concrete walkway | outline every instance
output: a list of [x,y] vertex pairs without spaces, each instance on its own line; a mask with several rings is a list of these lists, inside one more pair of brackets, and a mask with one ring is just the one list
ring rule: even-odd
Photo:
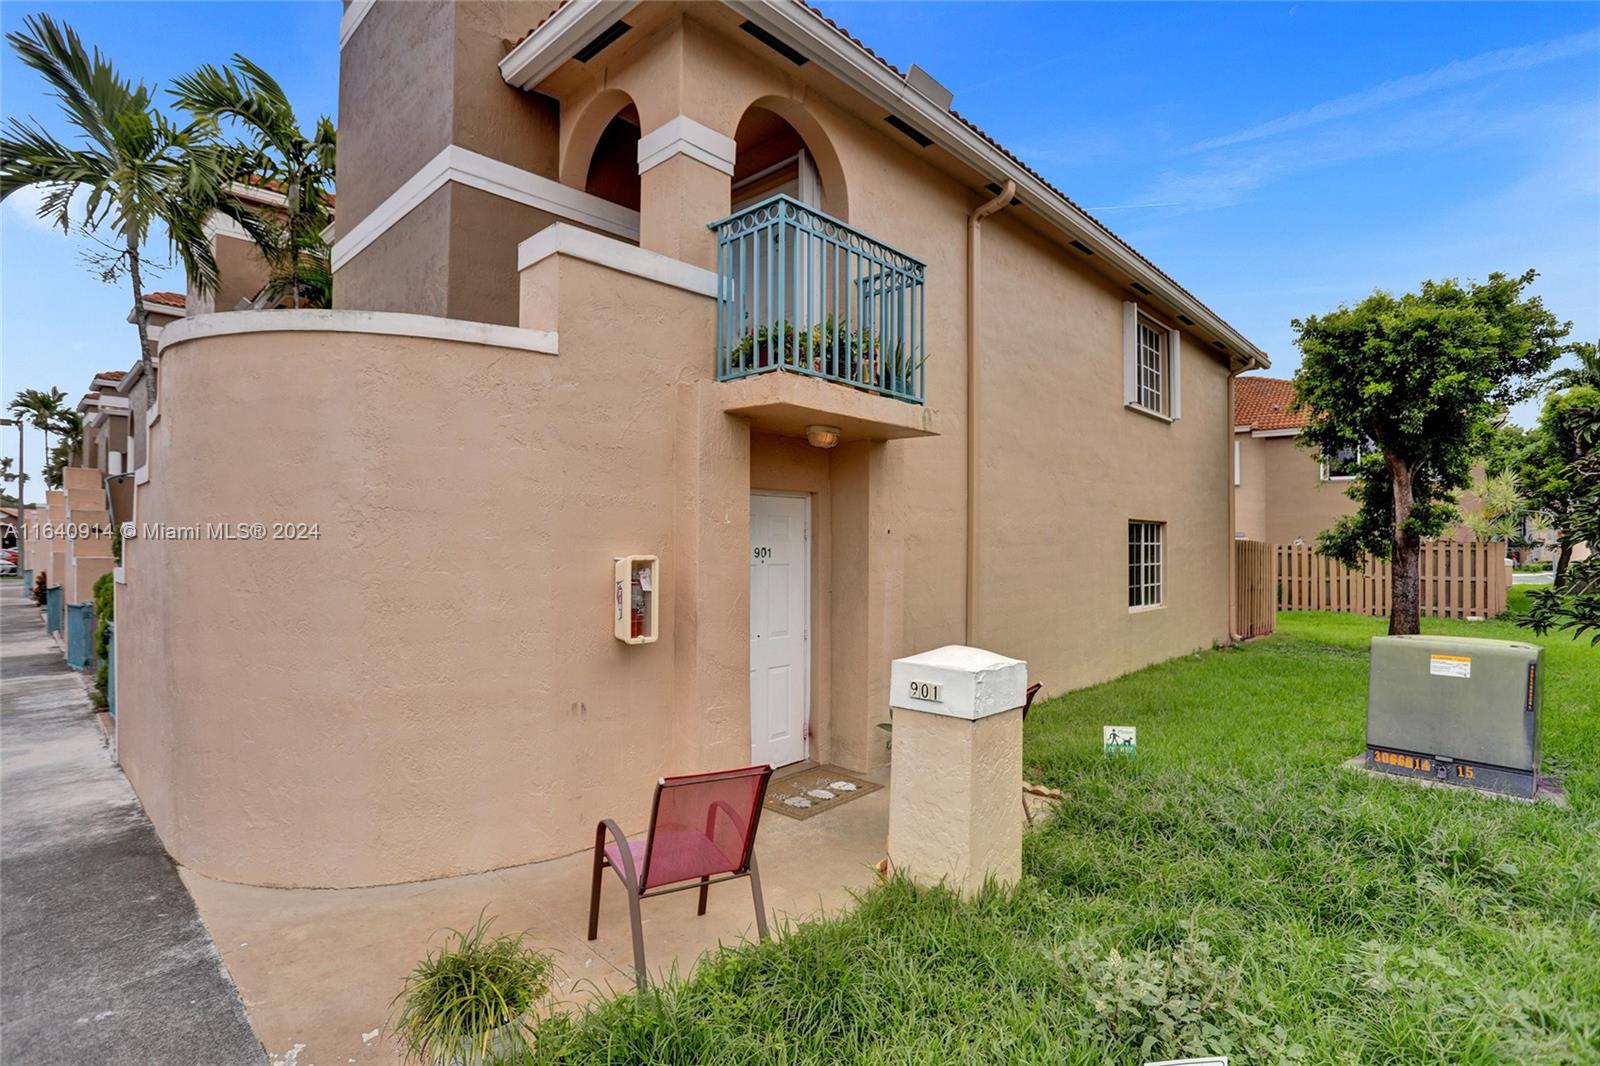
[[0,972],[0,1037],[6,1061],[33,1066],[97,1064],[108,1066],[254,1066],[267,1060],[187,891],[121,771],[112,763],[78,676],[69,670],[19,583],[7,581],[0,592],[0,928],[4,957]]
[[[593,943],[585,939],[591,868],[590,854],[581,854],[480,874],[380,887],[338,890],[261,888],[212,880],[185,868],[182,875],[241,990],[251,1021],[278,1066],[395,1066],[402,1058],[386,1026],[405,975],[429,950],[439,947],[442,929],[470,927],[481,913],[494,919],[494,931],[525,931],[531,946],[554,953],[561,975],[554,998],[568,1009],[634,986],[627,906],[615,875],[605,874],[599,936]],[[801,822],[767,811],[760,822],[758,849],[765,899],[780,934],[784,920],[840,911],[877,878],[872,865],[884,856],[890,795],[886,788]],[[651,971],[688,973],[704,952],[755,937],[749,883],[741,880],[712,887],[707,915],[696,917],[696,892],[685,892],[645,901],[641,910]]]

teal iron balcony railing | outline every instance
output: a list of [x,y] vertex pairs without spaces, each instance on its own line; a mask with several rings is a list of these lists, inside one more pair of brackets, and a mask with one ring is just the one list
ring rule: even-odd
[[709,226],[716,232],[718,288],[716,357],[718,379],[724,381],[777,370],[811,375],[920,405],[925,399],[925,264],[781,193]]

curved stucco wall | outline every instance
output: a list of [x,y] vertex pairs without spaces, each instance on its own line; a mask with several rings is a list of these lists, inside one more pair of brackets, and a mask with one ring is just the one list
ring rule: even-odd
[[[638,824],[673,740],[673,639],[633,648],[611,639],[610,578],[613,555],[667,551],[673,532],[674,428],[665,363],[600,364],[494,344],[329,330],[196,336],[162,352],[160,415],[151,428],[150,480],[138,490],[137,519],[146,534],[124,543],[128,584],[119,589],[119,756],[173,857],[210,877],[266,885],[348,886],[413,880],[504,866],[574,850],[598,811]],[[207,523],[315,523],[317,539],[156,539],[149,526],[202,527]],[[672,611],[670,574],[661,614]]]

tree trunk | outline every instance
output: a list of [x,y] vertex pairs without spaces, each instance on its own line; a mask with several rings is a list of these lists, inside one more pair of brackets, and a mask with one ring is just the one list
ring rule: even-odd
[[1554,566],[1553,581],[1553,587],[1558,588],[1563,586],[1573,550],[1573,543],[1567,537],[1563,536],[1560,542],[1558,556]]
[[134,299],[134,321],[140,341],[140,360],[143,367],[148,406],[154,406],[157,397],[153,346],[148,334],[148,312],[144,306],[139,254],[137,244],[130,235],[126,245],[129,262],[129,273]]
[[1391,475],[1394,531],[1390,597],[1389,635],[1415,635],[1420,633],[1419,574],[1419,559],[1420,545],[1417,538],[1405,527],[1414,506],[1414,472],[1410,466],[1392,460],[1389,465]]
[[286,198],[289,252],[289,266],[292,302],[292,308],[300,309],[299,274],[298,266],[299,212],[299,181],[292,181],[288,184]]

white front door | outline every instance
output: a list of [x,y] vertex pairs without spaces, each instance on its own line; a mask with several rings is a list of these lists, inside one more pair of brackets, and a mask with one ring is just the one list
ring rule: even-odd
[[755,494],[751,502],[750,615],[750,671],[752,762],[781,766],[805,759],[809,684],[808,625],[809,614],[808,543],[809,499],[802,497]]

